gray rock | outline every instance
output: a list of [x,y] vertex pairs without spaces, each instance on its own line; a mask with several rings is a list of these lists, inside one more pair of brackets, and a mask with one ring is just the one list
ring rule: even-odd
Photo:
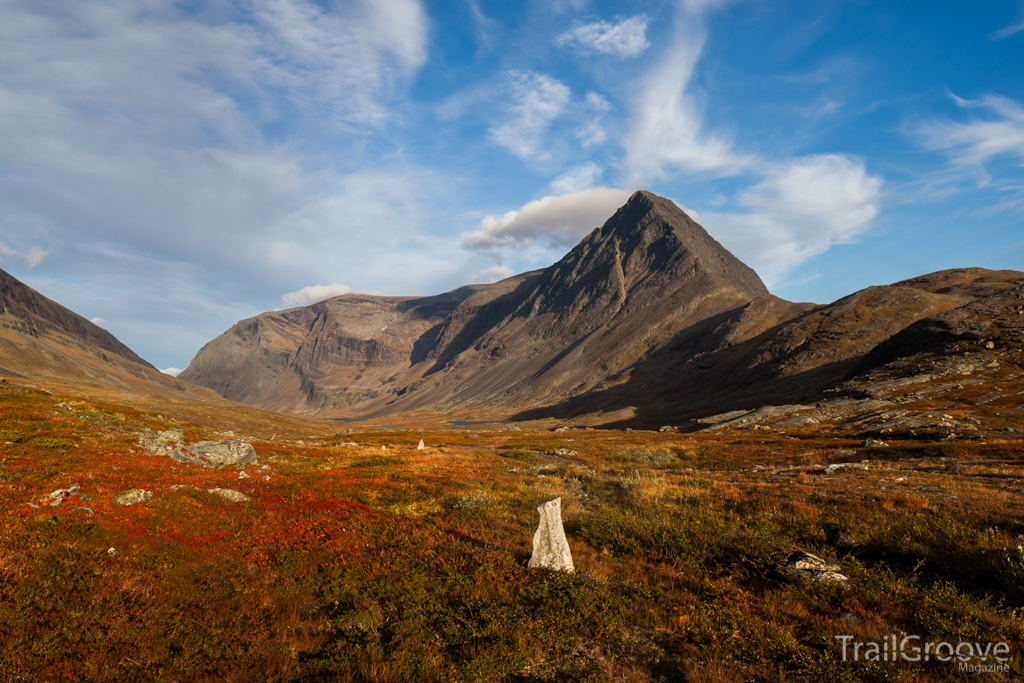
[[841,583],[845,584],[849,579],[840,572],[841,566],[829,563],[821,558],[803,551],[794,551],[780,566],[780,571],[789,578],[801,581]]
[[106,552],[107,555],[113,557],[119,555],[119,552],[115,549],[117,548],[110,547]]
[[246,441],[239,439],[225,441],[203,441],[195,444],[188,450],[205,463],[216,466],[233,465],[247,465],[256,462],[256,454],[254,448]]
[[520,432],[521,428],[520,427],[515,425],[510,425],[512,426],[508,426],[505,430],[507,432]]
[[234,502],[244,502],[250,500],[250,497],[238,491],[232,489],[218,488],[209,488],[207,492],[224,498]]
[[133,489],[115,498],[113,502],[123,505],[128,506],[148,501],[153,495],[151,491],[140,489]]
[[866,438],[863,443],[863,447],[885,447],[889,445],[886,442],[878,439],[872,438]]
[[561,497],[542,504],[538,509],[540,516],[540,522],[533,540],[533,553],[528,565],[531,569],[541,568],[557,571],[574,572],[574,566],[569,546],[564,531],[561,515]]
[[149,455],[155,455],[172,456],[181,452],[181,448],[184,438],[184,434],[182,430],[175,429],[156,433],[148,431],[140,436],[139,444],[145,451]]

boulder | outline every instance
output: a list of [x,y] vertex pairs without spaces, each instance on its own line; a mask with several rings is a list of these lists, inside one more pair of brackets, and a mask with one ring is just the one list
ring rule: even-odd
[[184,434],[182,430],[178,429],[173,429],[160,432],[154,432],[148,431],[140,436],[139,443],[148,455],[154,455],[173,456],[180,453],[182,444],[184,440]]
[[420,439],[417,446],[417,450],[423,450],[425,449],[425,445],[423,439]]
[[232,465],[247,465],[256,462],[256,454],[254,448],[247,441],[239,439],[224,441],[204,441],[194,444],[190,449],[192,453],[206,464],[217,466]]
[[122,505],[129,506],[147,501],[152,497],[153,492],[141,489],[133,489],[115,498],[114,502]]
[[528,565],[531,569],[541,568],[557,571],[574,572],[574,566],[570,549],[564,531],[561,515],[561,497],[542,504],[538,509],[540,516],[540,522],[533,540],[533,553]]
[[789,578],[799,581],[845,583],[849,579],[840,572],[841,566],[829,563],[821,558],[803,551],[793,551],[780,566],[780,571]]
[[244,494],[236,490],[221,488],[209,488],[207,492],[224,498],[233,502],[244,502],[250,500],[250,498]]
[[846,468],[853,468],[865,470],[869,469],[868,464],[860,463],[845,462],[843,463],[836,463],[828,465],[824,470],[824,473],[830,475]]

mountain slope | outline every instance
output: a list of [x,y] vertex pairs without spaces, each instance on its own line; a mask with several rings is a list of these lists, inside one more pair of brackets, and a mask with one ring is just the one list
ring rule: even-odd
[[0,269],[0,374],[24,377],[78,387],[90,387],[169,398],[220,402],[219,397],[207,390],[161,373],[104,329],[46,297]]

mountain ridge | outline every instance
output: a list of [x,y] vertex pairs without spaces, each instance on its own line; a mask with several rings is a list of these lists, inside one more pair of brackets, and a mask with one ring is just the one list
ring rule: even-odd
[[257,407],[330,417],[378,417],[418,411],[502,415],[517,419],[544,418],[673,422],[716,411],[782,401],[812,401],[845,382],[877,345],[920,320],[952,310],[1024,282],[1024,273],[967,268],[942,271],[887,285],[869,287],[825,305],[788,302],[771,294],[756,274],[671,201],[641,190],[553,265],[488,285],[468,285],[434,297],[380,297],[348,294],[302,308],[266,313],[239,323],[204,347],[180,377]]

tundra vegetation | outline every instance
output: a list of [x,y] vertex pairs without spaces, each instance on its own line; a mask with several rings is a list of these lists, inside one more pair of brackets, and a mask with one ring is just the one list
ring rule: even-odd
[[[506,432],[502,423],[445,429],[409,418],[395,428],[278,418],[247,408],[205,416],[195,408],[127,405],[111,393],[102,398],[52,394],[13,379],[0,385],[0,679],[42,681],[799,681],[962,681],[956,663],[843,661],[837,634],[875,642],[891,634],[916,634],[936,641],[1009,642],[1016,676],[1024,642],[1023,443],[1009,430],[1002,439],[950,440],[889,439],[886,446],[863,446],[864,439],[818,423],[785,429],[702,432],[595,430],[552,431],[553,422]],[[253,443],[258,461],[241,467],[206,467],[143,451],[143,434],[181,429],[185,442],[240,438]],[[572,574],[527,569],[539,505],[558,496],[576,569]],[[792,581],[778,566],[796,548],[841,566],[848,583]],[[128,507],[113,499],[137,488],[153,494]],[[209,489],[237,490],[249,500],[212,495]],[[824,471],[829,464],[864,461],[868,466]],[[1019,412],[990,418],[1014,424]]]

